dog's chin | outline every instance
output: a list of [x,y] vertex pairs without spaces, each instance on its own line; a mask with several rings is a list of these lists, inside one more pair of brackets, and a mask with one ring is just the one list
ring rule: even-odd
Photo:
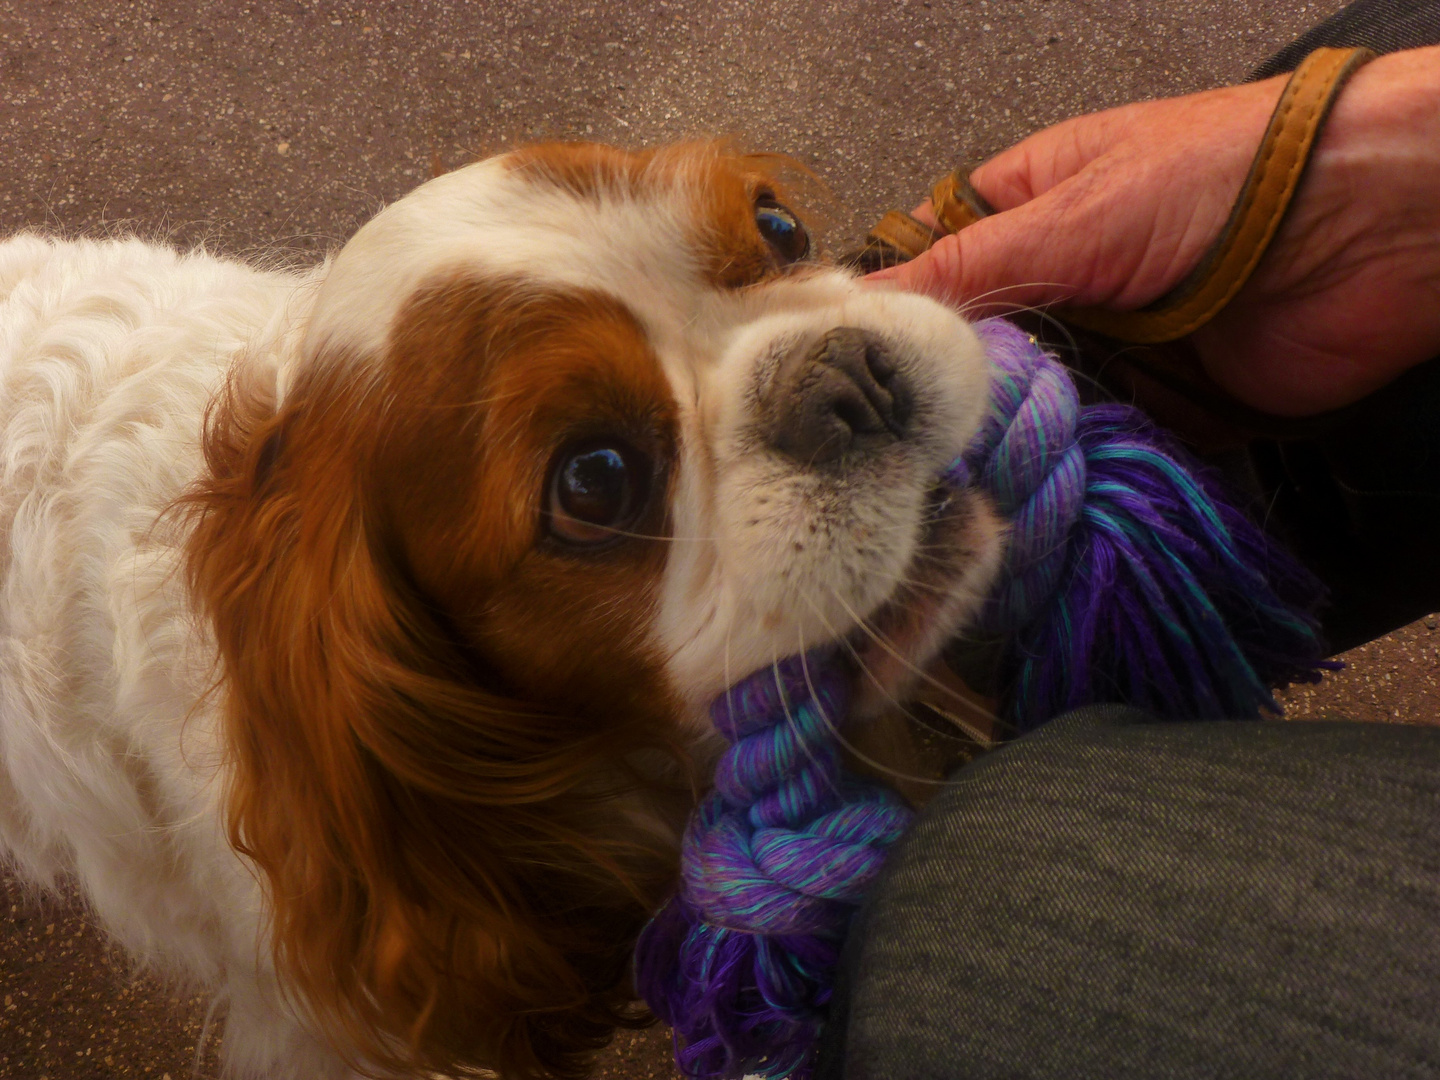
[[1003,529],[985,497],[972,491],[954,491],[938,486],[931,494],[916,553],[890,598],[845,638],[857,666],[852,719],[864,719],[881,714],[907,698],[944,645],[973,623],[999,571]]

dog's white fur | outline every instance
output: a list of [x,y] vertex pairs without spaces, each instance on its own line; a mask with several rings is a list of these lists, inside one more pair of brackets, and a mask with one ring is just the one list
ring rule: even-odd
[[244,355],[271,379],[306,302],[305,278],[260,271],[198,253],[186,255],[135,240],[102,243],[19,236],[0,246],[0,547],[3,557],[0,658],[0,839],[23,876],[40,884],[73,874],[102,925],[139,959],[225,989],[232,1031],[226,1050],[238,1071],[262,1075],[279,1061],[294,1062],[293,1076],[323,1075],[331,1056],[294,1025],[280,1002],[259,941],[262,898],[252,875],[227,846],[219,814],[221,758],[212,710],[197,706],[211,676],[212,659],[176,575],[176,542],[159,515],[198,474],[200,417],[231,365]]
[[[607,292],[636,314],[660,360],[680,413],[681,450],[671,478],[671,543],[652,634],[698,731],[705,703],[731,680],[778,657],[845,635],[905,589],[923,553],[927,493],[979,424],[987,377],[975,337],[959,317],[929,301],[863,286],[844,272],[819,269],[737,292],[706,286],[691,246],[694,199],[678,189],[639,200],[618,191],[594,205],[489,161],[438,178],[380,214],[330,262],[307,273],[268,272],[200,253],[182,254],[136,240],[89,242],[18,236],[0,249],[0,840],[23,877],[42,884],[73,875],[103,925],[138,958],[197,977],[226,1001],[226,1063],[236,1074],[314,1078],[344,1074],[338,1057],[296,1017],[269,967],[263,892],[251,870],[227,844],[221,816],[225,755],[207,686],[214,673],[212,646],[177,573],[181,520],[161,513],[199,476],[202,415],[233,366],[280,401],[297,373],[319,356],[351,358],[362,381],[405,300],[438,273],[456,269]],[[755,432],[754,403],[787,346],[841,324],[882,335],[915,385],[919,434],[842,478],[824,477],[770,451]],[[907,651],[920,662],[973,608],[998,566],[999,530],[983,507],[977,513],[972,559],[931,584],[943,600]]]

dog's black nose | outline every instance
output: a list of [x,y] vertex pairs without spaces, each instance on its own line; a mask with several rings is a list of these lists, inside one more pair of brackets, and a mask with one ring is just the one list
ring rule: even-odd
[[905,437],[913,408],[908,384],[898,370],[882,338],[868,331],[844,326],[832,329],[817,342],[808,340],[795,348],[781,361],[765,401],[768,442],[776,449],[805,465],[826,465],[848,455],[871,452]]

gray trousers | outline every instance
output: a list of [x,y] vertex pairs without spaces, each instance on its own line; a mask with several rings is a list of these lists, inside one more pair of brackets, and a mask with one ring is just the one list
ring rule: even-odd
[[1330,723],[1167,723],[1112,705],[1074,713],[959,771],[900,844],[851,930],[817,1072],[824,1080],[967,1080],[1175,1078],[1440,1078],[1440,727]]

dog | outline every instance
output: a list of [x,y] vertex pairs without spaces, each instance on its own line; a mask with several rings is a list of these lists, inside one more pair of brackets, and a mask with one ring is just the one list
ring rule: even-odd
[[987,370],[977,338],[960,315],[927,299],[874,287],[815,259],[771,160],[700,142],[636,154],[584,143],[518,149],[435,178],[379,213],[331,258],[309,271],[267,270],[129,239],[98,242],[19,235],[0,246],[0,539],[4,578],[0,659],[0,840],[17,872],[40,886],[73,877],[102,925],[140,961],[199,980],[226,1008],[223,1060],[230,1076],[302,1078],[496,1071],[504,1077],[577,1076],[618,1026],[645,1022],[628,980],[634,937],[675,883],[679,831],[718,749],[706,706],[731,681],[793,653],[836,641],[855,654],[860,714],[876,713],[976,612],[998,571],[1005,531],[981,495],[943,490],[937,479],[975,433],[987,402]]

